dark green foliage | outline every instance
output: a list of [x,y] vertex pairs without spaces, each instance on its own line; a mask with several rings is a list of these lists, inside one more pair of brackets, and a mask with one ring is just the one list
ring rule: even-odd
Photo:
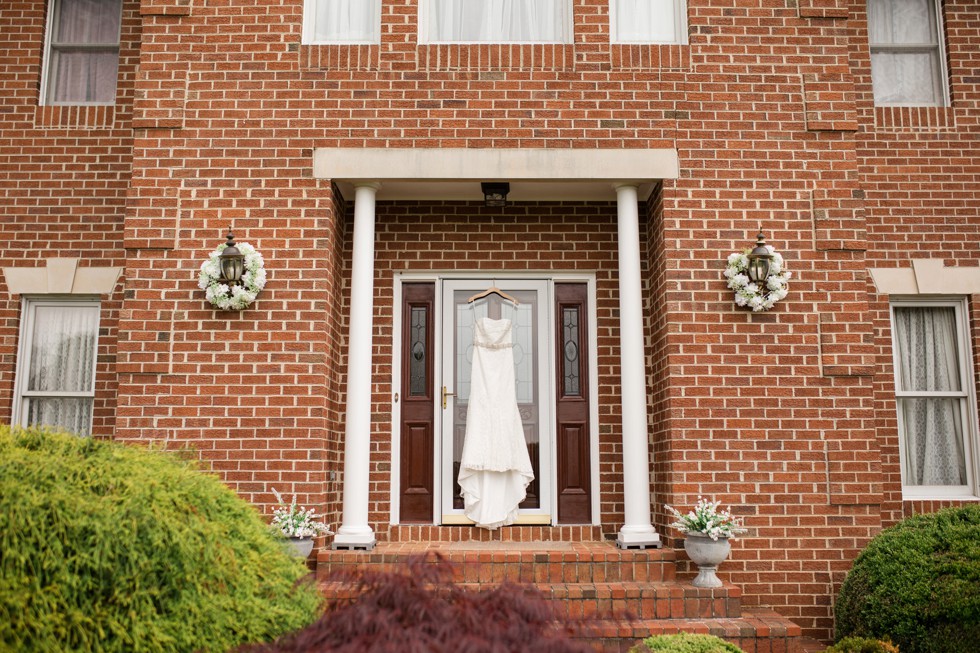
[[583,624],[559,623],[553,610],[538,590],[530,586],[504,584],[487,591],[472,591],[454,584],[451,564],[436,556],[412,558],[401,568],[391,572],[348,571],[333,575],[330,581],[349,588],[350,598],[336,600],[316,623],[273,644],[245,647],[240,653],[593,653],[595,649],[584,642],[571,639]]
[[847,637],[825,650],[824,653],[899,653],[899,649],[892,643],[875,639],[859,637]]
[[647,638],[639,645],[631,650],[631,653],[743,653],[740,648],[720,638],[705,634],[678,633],[673,635],[663,635]]
[[836,639],[857,636],[883,639],[887,637],[904,653],[925,653],[936,651],[947,653],[974,653],[980,646],[980,506],[975,504],[910,518],[878,535],[859,556],[844,583],[836,604]]
[[259,514],[217,479],[170,455],[94,439],[0,426],[0,650],[19,651],[181,652],[224,651],[243,642],[266,641],[312,622],[318,614],[320,599],[312,583],[300,582],[308,571],[284,552]]

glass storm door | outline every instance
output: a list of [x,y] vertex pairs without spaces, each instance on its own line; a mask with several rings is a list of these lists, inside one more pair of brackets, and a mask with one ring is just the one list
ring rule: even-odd
[[[544,280],[477,280],[444,280],[442,294],[443,346],[441,392],[437,408],[442,414],[442,503],[443,523],[469,523],[462,512],[463,502],[457,481],[464,439],[471,382],[473,328],[477,318],[511,319],[517,399],[535,479],[527,488],[527,497],[521,505],[520,523],[551,523],[552,453],[552,406],[549,315],[548,282]],[[481,293],[493,285],[518,300],[518,305],[494,293],[471,302],[469,298]]]

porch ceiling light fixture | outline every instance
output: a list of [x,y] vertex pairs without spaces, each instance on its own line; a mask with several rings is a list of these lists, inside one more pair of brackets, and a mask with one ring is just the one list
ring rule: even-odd
[[756,246],[747,254],[748,262],[747,273],[752,282],[757,283],[763,283],[769,278],[773,255],[767,247],[763,233],[760,231],[757,236]]
[[509,182],[482,182],[481,186],[485,199],[485,206],[490,207],[504,207],[508,205],[507,196],[510,190]]

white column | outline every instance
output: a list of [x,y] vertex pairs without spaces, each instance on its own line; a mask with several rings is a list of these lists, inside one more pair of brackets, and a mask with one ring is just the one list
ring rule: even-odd
[[617,537],[617,545],[623,548],[660,547],[660,539],[651,522],[650,497],[649,450],[647,424],[647,401],[644,346],[637,186],[628,184],[616,185],[618,224],[620,347],[621,351],[621,387],[625,522]]
[[374,280],[375,200],[380,183],[362,183],[355,185],[355,215],[354,220],[347,384],[347,399],[345,441],[342,524],[333,540],[333,548],[371,550],[375,544],[375,535],[368,522],[369,504],[370,442],[371,432],[373,306]]

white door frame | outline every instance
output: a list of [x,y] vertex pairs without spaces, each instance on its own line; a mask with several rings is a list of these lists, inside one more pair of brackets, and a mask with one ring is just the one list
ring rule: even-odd
[[[435,286],[434,340],[436,344],[433,361],[435,378],[434,382],[435,448],[433,464],[434,484],[433,524],[449,523],[442,520],[443,480],[443,446],[441,393],[443,369],[443,282],[453,280],[478,280],[488,285],[490,281],[523,280],[545,281],[547,285],[547,307],[548,323],[541,331],[547,335],[547,368],[545,372],[550,378],[550,395],[544,399],[553,403],[555,364],[553,351],[554,339],[553,321],[554,283],[567,282],[585,283],[587,287],[588,317],[591,326],[588,359],[589,381],[593,390],[590,396],[590,428],[592,525],[600,525],[599,451],[597,319],[595,274],[590,272],[571,272],[533,271],[512,272],[469,270],[445,270],[395,272],[393,283],[391,393],[390,397],[392,433],[391,452],[390,524],[399,523],[400,452],[400,408],[399,399],[402,395],[401,380],[401,341],[395,334],[401,333],[401,320],[402,284],[410,282],[433,282]],[[549,494],[553,503],[557,495],[554,446],[555,440],[554,405],[549,407],[550,415],[547,434],[551,444]],[[547,523],[554,523],[558,514],[553,510]],[[519,519],[518,523],[539,523],[532,518],[527,521]],[[470,523],[464,518],[458,523]]]
[[[551,524],[554,518],[553,501],[555,484],[554,453],[553,383],[554,371],[552,328],[553,320],[551,283],[542,279],[494,279],[492,283],[506,292],[529,291],[537,293],[537,306],[533,319],[538,320],[538,332],[535,344],[539,364],[536,393],[538,397],[539,450],[538,481],[540,509],[522,509],[516,523]],[[453,296],[458,290],[475,295],[490,285],[490,276],[464,279],[445,279],[441,280],[443,301],[439,309],[442,322],[442,368],[436,378],[441,395],[443,385],[452,393],[458,392],[459,379],[455,378],[455,361],[444,354],[463,345],[452,331],[456,315]],[[442,463],[440,472],[442,505],[440,513],[442,524],[467,524],[472,523],[461,510],[452,507],[453,461],[450,452],[453,437],[454,415],[457,398],[456,394],[446,397],[446,408],[440,402],[437,409],[441,425]]]

